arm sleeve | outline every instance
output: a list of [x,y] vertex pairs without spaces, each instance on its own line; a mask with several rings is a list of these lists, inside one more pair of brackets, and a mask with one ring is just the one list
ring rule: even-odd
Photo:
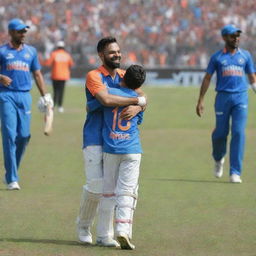
[[254,64],[253,59],[250,53],[248,51],[248,58],[245,68],[245,72],[248,74],[254,73],[256,72]]
[[41,65],[40,65],[37,53],[37,52],[34,48],[34,55],[33,59],[31,63],[31,71],[34,72],[34,71],[39,70],[41,69]]
[[215,71],[216,69],[216,60],[215,56],[212,56],[207,67],[206,71],[207,73],[212,75]]
[[87,88],[94,97],[99,91],[106,89],[106,87],[103,83],[101,78],[100,73],[94,70],[88,73],[86,79],[86,86]]

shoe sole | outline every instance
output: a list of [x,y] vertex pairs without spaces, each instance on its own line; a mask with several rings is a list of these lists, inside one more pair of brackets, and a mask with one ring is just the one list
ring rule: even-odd
[[119,236],[118,235],[117,239],[120,244],[121,248],[121,249],[128,250],[134,250],[135,248],[135,246],[130,243],[126,238],[127,237]]
[[8,188],[7,186],[7,190],[11,190],[9,191],[14,190],[20,190],[20,187]]
[[115,244],[105,244],[101,242],[96,242],[96,245],[102,247],[117,248],[119,248],[119,246]]
[[89,242],[78,240],[79,243],[87,246],[92,245],[92,242]]
[[[85,240],[83,240],[78,237],[78,242],[85,245],[92,245],[92,239],[90,240],[91,239]],[[89,240],[91,241],[88,241]]]
[[230,183],[239,184],[243,183],[241,182],[243,181],[234,181],[230,180]]

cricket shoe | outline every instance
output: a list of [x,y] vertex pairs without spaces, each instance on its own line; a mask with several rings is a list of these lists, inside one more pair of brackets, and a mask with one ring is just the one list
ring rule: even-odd
[[12,182],[8,184],[7,185],[7,190],[20,190],[20,186],[19,186],[18,182],[14,181],[15,182]]
[[58,110],[59,113],[64,113],[64,108],[63,107],[59,107]]
[[92,235],[90,231],[90,228],[88,227],[84,228],[78,228],[78,236],[79,242],[83,243],[84,244],[92,244]]
[[106,247],[112,247],[119,248],[120,246],[118,242],[112,238],[108,237],[98,237],[96,241],[96,245]]
[[128,250],[133,250],[135,249],[135,245],[132,244],[127,234],[123,233],[124,232],[119,232],[117,236],[117,239],[120,244],[121,248],[121,249]]
[[235,174],[232,174],[230,177],[230,182],[233,183],[242,183],[242,181],[239,175]]
[[221,178],[223,174],[223,168],[225,160],[224,157],[219,161],[215,161],[214,168],[214,176],[217,178]]

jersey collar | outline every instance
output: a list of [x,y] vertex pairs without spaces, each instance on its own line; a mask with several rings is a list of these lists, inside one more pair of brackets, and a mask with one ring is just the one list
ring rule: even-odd
[[17,48],[15,48],[11,41],[8,43],[10,48],[17,49],[15,50],[19,51],[23,49],[23,44],[22,44]]
[[[105,76],[110,76],[110,74],[106,68],[102,65],[102,66],[99,67],[99,71]],[[117,70],[118,75],[122,78],[123,78],[125,71],[121,69],[117,69],[116,72]]]
[[[224,55],[225,54],[229,52],[227,51],[226,46],[223,50]],[[235,54],[239,52],[240,52],[240,48],[237,48],[236,52],[233,54]]]

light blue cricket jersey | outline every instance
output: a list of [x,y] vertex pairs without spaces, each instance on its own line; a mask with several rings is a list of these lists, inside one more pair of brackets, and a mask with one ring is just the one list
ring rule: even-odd
[[17,91],[29,91],[32,87],[31,72],[41,69],[41,66],[38,60],[37,53],[36,49],[30,45],[24,44],[18,50],[14,48],[8,43],[0,46],[0,73],[9,77],[12,79],[10,86],[6,87],[0,83],[0,89],[7,89]]
[[[140,140],[138,125],[142,122],[143,112],[141,112],[129,121],[119,119],[120,112],[125,108],[123,107],[104,107],[103,137],[103,152],[115,154],[137,154],[142,153],[142,150]],[[115,88],[109,88],[108,90],[110,94],[126,97],[138,97],[137,93],[133,90],[126,88],[120,87],[119,89]]]
[[[92,102],[96,102],[96,98],[91,94],[96,92],[89,91],[93,88],[97,86],[97,89],[101,88],[105,89],[106,88],[113,88],[118,87],[121,82],[123,78],[124,70],[118,69],[115,77],[113,80],[109,73],[104,67],[103,65],[98,68],[93,70],[88,73],[87,78],[85,90],[87,102],[88,106]],[[84,124],[83,131],[83,148],[94,145],[102,145],[103,143],[102,135],[103,119],[103,110],[97,106],[94,111],[87,112],[86,120]],[[97,81],[97,85],[93,84]]]
[[248,83],[245,74],[250,74],[255,72],[254,65],[251,55],[248,51],[239,48],[234,54],[229,53],[226,49],[217,51],[211,58],[206,71],[207,73],[212,74],[216,71],[217,72],[217,76],[216,91],[221,92],[228,92],[233,93],[246,91],[248,88]]

